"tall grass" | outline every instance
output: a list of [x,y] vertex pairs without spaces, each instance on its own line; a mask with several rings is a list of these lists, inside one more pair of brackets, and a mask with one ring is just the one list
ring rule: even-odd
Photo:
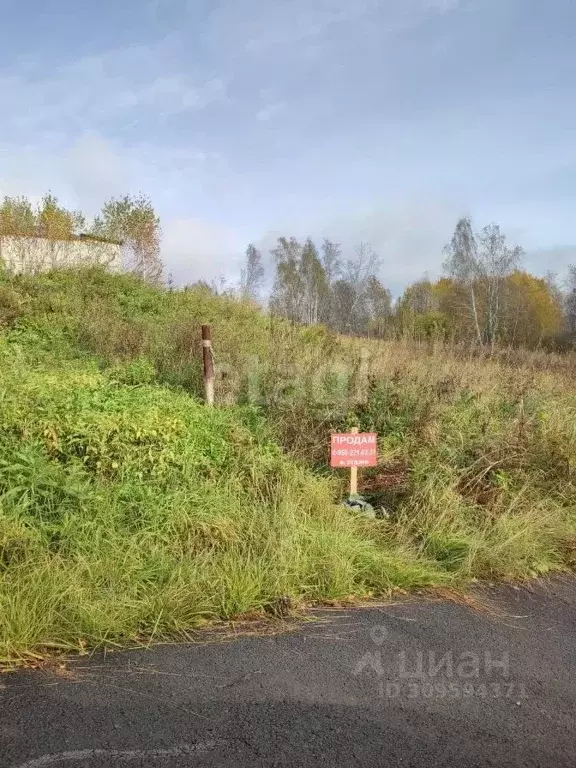
[[[366,344],[369,351],[368,389],[364,395],[339,407],[332,405],[312,408],[303,401],[290,403],[275,416],[283,443],[319,463],[330,432],[344,429],[352,423],[379,434],[380,466],[363,474],[368,498],[384,505],[394,522],[389,535],[434,559],[460,578],[524,578],[563,568],[576,540],[576,383],[568,374],[571,363],[566,359],[564,369],[554,355],[550,367],[541,355],[526,354],[513,366],[490,357],[456,356],[442,346],[423,347],[395,342]],[[298,435],[306,434],[306,444]]]
[[141,637],[180,635],[206,620],[232,617],[249,610],[264,608],[280,596],[302,601],[335,598],[443,581],[443,574],[408,547],[404,553],[382,541],[376,525],[366,526],[335,504],[335,486],[330,479],[317,477],[282,454],[260,414],[249,408],[208,409],[182,391],[151,384],[119,384],[115,368],[103,375],[94,364],[74,360],[40,365],[20,333],[0,341],[0,388],[3,418],[0,427],[0,660],[45,648],[78,648],[103,642],[127,642]]
[[[299,329],[262,315],[252,306],[199,289],[161,293],[132,277],[89,270],[0,279],[0,661],[52,648],[79,649],[95,645],[182,636],[207,621],[273,607],[281,596],[300,602],[349,598],[437,584],[463,585],[473,578],[523,578],[573,566],[576,540],[574,463],[576,459],[576,394],[571,356],[495,352],[491,355],[438,345],[336,339],[323,328]],[[345,479],[327,468],[328,434],[354,425],[379,433],[380,467],[362,473],[362,491],[385,512],[380,520],[361,519],[337,503],[345,492]],[[201,406],[199,323],[213,322],[220,408],[209,410]]]

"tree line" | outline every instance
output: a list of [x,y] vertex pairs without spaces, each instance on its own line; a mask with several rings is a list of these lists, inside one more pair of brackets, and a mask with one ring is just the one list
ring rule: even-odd
[[[339,333],[393,338],[397,337],[430,338],[472,342],[481,345],[501,344],[526,347],[571,348],[576,342],[576,266],[569,267],[567,280],[561,287],[552,274],[540,278],[523,269],[524,252],[519,246],[510,244],[498,224],[491,224],[475,232],[470,218],[461,218],[444,250],[443,276],[434,281],[425,276],[408,286],[395,301],[380,277],[382,264],[379,255],[366,243],[359,244],[351,253],[345,253],[339,244],[328,239],[318,244],[309,238],[302,242],[294,237],[281,237],[266,257],[252,244],[247,248],[238,285],[223,288],[213,285],[208,288],[264,305],[269,313],[299,325],[323,324]],[[5,197],[0,204],[0,235],[27,236],[68,239],[82,233],[122,242],[124,267],[155,283],[162,283],[161,222],[150,199],[144,195],[126,195],[108,200],[89,224],[82,212],[65,209],[54,195],[47,193],[35,207],[26,197]]]
[[[481,345],[504,345],[569,349],[576,341],[576,266],[570,267],[567,282],[561,287],[553,274],[538,278],[523,268],[524,251],[519,246],[510,244],[499,226],[492,223],[475,234],[470,218],[464,217],[457,222],[453,235],[444,249],[443,276],[433,282],[426,276],[408,286],[395,302],[379,276],[382,261],[368,245],[362,243],[349,258],[344,258],[339,245],[326,239],[318,249],[311,239],[301,244],[294,238],[280,238],[271,253],[274,270],[274,282],[268,303],[269,311],[299,324],[323,323],[338,332],[391,338],[410,337],[472,342]],[[264,273],[262,255],[251,245],[247,250],[240,291],[243,298],[262,299],[261,290]]]

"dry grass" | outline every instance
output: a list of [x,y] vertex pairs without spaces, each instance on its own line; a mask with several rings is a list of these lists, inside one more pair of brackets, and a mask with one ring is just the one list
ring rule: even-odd
[[[322,328],[298,329],[260,314],[255,308],[205,291],[161,292],[131,278],[90,270],[6,281],[6,294],[19,309],[0,335],[0,390],[3,418],[0,428],[0,660],[45,653],[45,649],[76,649],[189,636],[190,630],[208,621],[258,614],[287,597],[293,604],[353,600],[430,586],[462,587],[475,579],[518,579],[574,568],[576,532],[576,357],[514,350],[485,351],[441,344],[335,338]],[[362,474],[364,493],[384,514],[376,521],[359,518],[336,503],[346,491],[345,475],[327,468],[329,434],[355,425],[379,435],[380,467]],[[220,408],[208,412],[194,396],[201,394],[199,324],[213,322]]]

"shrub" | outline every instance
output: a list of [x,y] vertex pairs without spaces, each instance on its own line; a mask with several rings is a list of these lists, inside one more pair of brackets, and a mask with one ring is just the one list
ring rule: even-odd
[[379,538],[377,526],[367,527],[342,507],[335,506],[336,488],[331,480],[319,478],[283,454],[259,412],[250,408],[208,409],[184,392],[149,383],[154,370],[145,359],[101,372],[81,359],[61,359],[48,366],[15,339],[0,347],[0,389],[4,394],[0,441],[0,660],[50,648],[82,649],[87,644],[136,641],[140,636],[180,636],[204,621],[261,608],[286,594],[296,601],[334,599],[444,581],[445,576],[431,563],[408,548],[401,555]]
[[18,293],[9,286],[0,284],[0,327],[12,327],[18,319],[23,313],[23,308]]

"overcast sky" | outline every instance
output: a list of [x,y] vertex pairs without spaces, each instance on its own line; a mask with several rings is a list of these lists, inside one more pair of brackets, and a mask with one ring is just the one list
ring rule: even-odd
[[396,293],[407,281],[439,271],[442,249],[459,215],[472,215],[477,227],[496,220],[528,253],[528,266],[537,272],[559,271],[576,259],[576,5],[573,0],[171,0],[107,0],[82,4],[75,0],[2,0],[0,62],[0,193],[40,196],[48,187],[66,203],[94,214],[106,197],[129,190],[149,193],[164,220],[164,260],[179,282],[238,273],[240,256],[249,240],[268,246],[278,234],[335,238],[348,248],[363,239],[383,256],[382,278]]

